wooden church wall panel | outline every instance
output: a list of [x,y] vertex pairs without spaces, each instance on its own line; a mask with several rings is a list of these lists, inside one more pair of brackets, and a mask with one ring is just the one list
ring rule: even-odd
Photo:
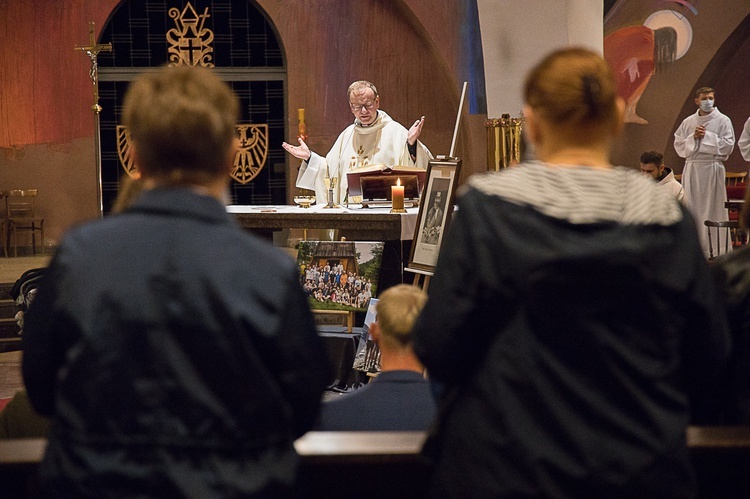
[[[279,2],[259,1],[278,28],[286,49],[288,69],[288,104],[287,115],[290,140],[296,135],[297,108],[305,108],[310,147],[321,155],[327,152],[339,134],[353,119],[347,103],[346,89],[351,82],[358,79],[367,79],[375,84],[381,96],[381,108],[408,128],[421,115],[427,116],[421,138],[434,154],[448,154],[460,92],[460,85],[452,80],[443,57],[436,49],[434,38],[428,34],[405,3],[400,1],[391,2],[331,0],[319,2],[286,2],[281,9]],[[291,159],[291,168],[295,169],[299,161]]]
[[90,66],[89,58],[72,48],[88,42],[88,21],[94,21],[99,30],[119,0],[74,0],[62,2],[31,2],[20,0],[0,1],[0,30],[3,34],[0,50],[0,120],[0,185],[4,188],[39,188],[38,210],[46,220],[45,240],[53,245],[66,229],[73,224],[97,217],[96,179],[94,171],[92,93],[88,71]]

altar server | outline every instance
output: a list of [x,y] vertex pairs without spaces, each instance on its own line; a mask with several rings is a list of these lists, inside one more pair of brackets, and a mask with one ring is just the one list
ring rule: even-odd
[[679,156],[686,159],[682,180],[685,203],[695,219],[703,252],[708,258],[709,252],[708,234],[703,224],[705,220],[719,221],[728,219],[728,212],[725,206],[726,199],[725,168],[723,163],[733,151],[735,140],[734,130],[730,118],[720,112],[715,105],[715,90],[709,87],[701,87],[696,92],[695,103],[699,110],[685,119],[674,134],[674,148]]
[[671,168],[666,167],[663,161],[663,155],[655,151],[645,151],[640,158],[640,172],[654,179],[661,188],[671,193],[679,201],[684,203],[684,190],[682,186],[675,176]]
[[748,118],[745,123],[740,138],[738,142],[738,146],[743,157],[746,161],[750,161],[750,118]]

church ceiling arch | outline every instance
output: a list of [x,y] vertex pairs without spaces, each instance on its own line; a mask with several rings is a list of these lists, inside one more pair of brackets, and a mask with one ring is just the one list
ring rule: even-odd
[[101,120],[102,187],[105,211],[112,205],[124,177],[138,173],[129,151],[129,136],[120,119],[122,101],[131,81],[141,74],[163,65],[185,65],[206,67],[215,72],[230,85],[241,101],[241,117],[237,127],[241,146],[232,169],[231,194],[233,204],[284,204],[286,200],[286,173],[284,150],[270,145],[281,143],[286,135],[284,113],[286,105],[286,68],[284,51],[276,29],[255,1],[246,0],[124,0],[113,10],[101,32],[100,43],[112,43],[113,51],[99,56]]

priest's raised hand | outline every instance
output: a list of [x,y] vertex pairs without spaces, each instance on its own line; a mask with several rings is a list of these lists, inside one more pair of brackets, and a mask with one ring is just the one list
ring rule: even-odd
[[306,161],[311,157],[311,152],[309,148],[302,138],[298,137],[299,146],[294,146],[286,142],[282,142],[282,147],[288,152],[295,157],[302,160]]
[[421,133],[424,123],[425,117],[421,115],[421,118],[415,121],[408,131],[407,140],[408,143],[411,147],[415,144]]

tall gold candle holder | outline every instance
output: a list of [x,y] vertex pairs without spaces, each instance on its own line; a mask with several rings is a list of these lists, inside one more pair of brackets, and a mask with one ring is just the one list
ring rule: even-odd
[[487,144],[488,148],[487,163],[487,167],[488,171],[498,171],[511,165],[521,160],[521,133],[523,126],[523,116],[516,118],[511,118],[509,114],[503,114],[501,118],[488,119],[485,123],[487,134]]

